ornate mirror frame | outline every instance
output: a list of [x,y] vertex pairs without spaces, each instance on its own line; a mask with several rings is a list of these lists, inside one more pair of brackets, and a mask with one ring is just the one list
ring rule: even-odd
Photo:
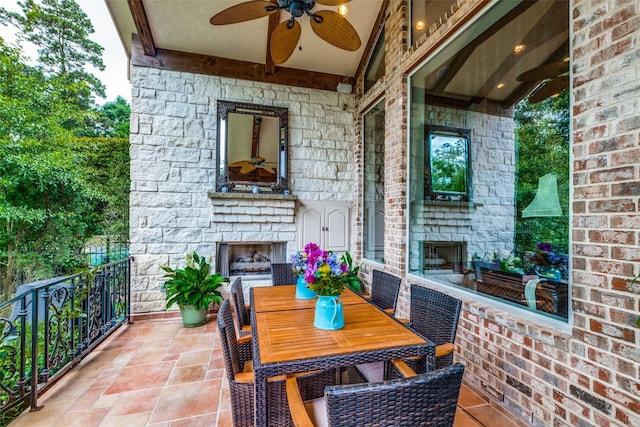
[[[216,151],[219,170],[216,186],[216,192],[288,193],[288,109],[286,108],[228,101],[217,100],[218,143]],[[261,151],[270,153],[266,158],[260,155],[260,139],[267,140],[268,146]],[[233,152],[246,153],[240,158],[229,158],[239,156]],[[242,135],[238,139],[233,135]]]

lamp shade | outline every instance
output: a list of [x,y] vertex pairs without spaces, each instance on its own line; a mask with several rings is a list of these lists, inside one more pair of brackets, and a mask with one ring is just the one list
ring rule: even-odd
[[536,194],[532,202],[522,211],[522,218],[537,217],[562,216],[562,211],[559,200],[557,186],[557,176],[552,173],[539,177],[538,188]]

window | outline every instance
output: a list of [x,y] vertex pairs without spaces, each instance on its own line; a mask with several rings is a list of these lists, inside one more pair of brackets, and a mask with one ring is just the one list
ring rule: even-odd
[[384,146],[385,114],[384,99],[371,108],[363,117],[364,175],[363,229],[364,251],[364,258],[374,261],[384,262],[384,178],[385,169],[384,165],[385,151]]
[[570,304],[569,261],[569,193],[570,189],[569,102],[566,90],[548,91],[547,79],[568,81],[569,10],[567,1],[542,2],[496,2],[470,25],[449,40],[409,76],[409,124],[408,273],[467,291],[558,322],[567,322]]
[[385,73],[384,32],[384,28],[378,37],[376,44],[364,74],[364,90],[365,94]]
[[411,0],[409,24],[411,37],[409,43],[414,44],[423,34],[428,34],[433,25],[440,26],[442,22],[450,16],[457,7],[457,0]]

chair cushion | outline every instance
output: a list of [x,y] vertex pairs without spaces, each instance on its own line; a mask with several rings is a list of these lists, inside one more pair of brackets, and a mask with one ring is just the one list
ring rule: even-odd
[[356,365],[356,367],[362,374],[366,378],[368,382],[380,382],[384,380],[384,362],[373,362],[369,363]]
[[328,420],[326,408],[326,403],[324,398],[319,398],[308,401],[304,403],[306,410],[312,422],[315,427],[328,427]]

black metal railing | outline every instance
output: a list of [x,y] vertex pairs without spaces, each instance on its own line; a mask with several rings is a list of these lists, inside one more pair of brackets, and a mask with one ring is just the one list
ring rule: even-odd
[[130,322],[130,283],[131,257],[73,275],[46,280],[22,286],[22,291],[0,306],[0,332],[0,426],[4,426],[29,406],[34,410],[39,409],[37,397],[52,385],[124,322]]

